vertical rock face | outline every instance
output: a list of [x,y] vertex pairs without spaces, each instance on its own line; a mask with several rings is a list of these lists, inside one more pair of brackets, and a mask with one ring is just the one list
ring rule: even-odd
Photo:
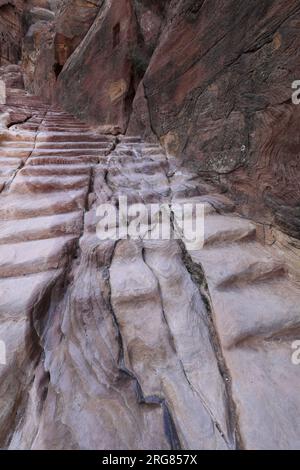
[[56,18],[56,31],[57,35],[56,40],[58,65],[63,66],[70,55],[80,43],[88,31],[94,20],[100,8],[104,2],[101,0],[85,1],[71,0],[64,0],[59,3]]
[[157,1],[105,2],[95,24],[59,77],[59,101],[68,109],[94,122],[105,124],[118,124],[121,130],[132,134],[141,133],[148,138],[158,138],[167,150],[183,159],[185,163],[197,167],[199,174],[218,185],[222,191],[228,191],[238,203],[242,213],[278,226],[294,237],[299,237],[299,149],[296,128],[300,111],[291,101],[293,81],[299,79],[300,71],[296,53],[300,46],[297,32],[299,24],[299,1],[255,1],[245,5],[244,1],[212,2],[168,1],[161,9]]
[[23,42],[22,66],[25,72],[26,84],[26,88],[32,92],[42,96],[50,102],[53,97],[57,79],[64,65],[68,58],[84,37],[91,25],[98,11],[99,7],[103,2],[99,1],[92,2],[88,1],[67,1],[59,2],[52,0],[41,1],[37,0],[32,0],[26,3],[26,7],[23,15],[24,29],[25,36]]
[[23,17],[23,23],[24,37],[22,43],[22,67],[24,71],[25,83],[26,88],[31,92],[43,96],[44,101],[50,101],[53,95],[53,91],[56,83],[56,70],[55,36],[54,15],[57,11],[58,2],[51,0],[32,0],[26,2]]
[[128,122],[130,110],[129,104],[132,100],[134,95],[134,79],[128,54],[130,42],[133,46],[136,42],[136,28],[133,8],[131,1],[124,0],[117,2],[104,2],[92,27],[82,43],[66,65],[60,77],[59,96],[60,102],[69,108],[77,106],[80,110],[81,116],[87,117],[94,122],[100,122],[104,125],[117,125],[124,134]]
[[17,63],[21,57],[22,24],[23,0],[0,0],[0,66]]

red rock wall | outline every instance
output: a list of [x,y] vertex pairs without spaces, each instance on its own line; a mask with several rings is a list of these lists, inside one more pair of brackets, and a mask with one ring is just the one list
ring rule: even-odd
[[120,0],[116,2],[105,2],[101,8],[90,32],[78,48],[75,54],[66,65],[59,79],[59,100],[70,111],[78,110],[81,117],[86,118],[92,122],[98,122],[104,125],[117,125],[124,133],[129,116],[127,104],[130,95],[134,93],[131,72],[131,64],[128,57],[129,43],[136,44],[136,33],[132,5],[130,0]]

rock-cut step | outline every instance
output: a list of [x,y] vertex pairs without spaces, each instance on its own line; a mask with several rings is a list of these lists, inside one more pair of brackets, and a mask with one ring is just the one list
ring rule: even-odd
[[85,155],[89,156],[90,155],[97,155],[109,151],[109,147],[106,146],[101,149],[94,148],[76,149],[78,148],[70,149],[58,149],[60,150],[52,149],[37,149],[33,150],[32,155],[34,157],[50,157],[50,158],[54,156],[69,157],[73,157]]
[[18,158],[22,158],[20,159],[26,158],[30,155],[33,150],[33,148],[32,147],[26,148],[10,148],[6,147],[4,150],[4,148],[0,148],[0,158],[11,158],[9,157]]
[[91,133],[90,131],[82,132],[48,132],[44,131],[38,133],[37,138],[37,142],[49,142],[47,141],[56,142],[60,141],[65,142],[67,141],[72,142],[83,142],[90,141],[103,143],[104,139],[108,144],[113,144],[113,140],[109,137],[105,138],[97,133]]
[[84,164],[74,164],[72,165],[28,165],[24,166],[22,170],[19,173],[19,175],[26,176],[55,176],[53,175],[60,176],[66,176],[71,175],[69,176],[82,175],[91,175],[91,166]]
[[12,140],[7,140],[2,142],[1,141],[0,150],[3,151],[4,151],[12,149],[18,149],[26,150],[33,149],[34,145],[34,141],[28,141],[18,140],[10,141]]
[[44,150],[42,151],[49,150],[58,150],[58,151],[62,149],[69,150],[73,149],[76,150],[88,149],[101,150],[105,149],[109,146],[107,142],[93,142],[88,141],[84,142],[73,142],[62,141],[58,142],[37,142],[35,149],[38,150]]
[[31,157],[27,160],[26,164],[36,166],[43,165],[41,166],[50,165],[77,165],[79,164],[94,165],[98,164],[102,156],[99,152],[99,155],[91,156],[93,155],[82,155],[74,157],[68,157],[56,156],[48,157],[50,156],[36,157]]
[[52,270],[62,268],[66,265],[76,246],[77,238],[73,237],[60,237],[50,239],[30,241],[21,243],[4,245],[0,245],[0,278],[24,276],[24,275],[38,273]]
[[298,288],[290,283],[288,278],[284,279],[279,278],[255,284],[246,285],[242,288],[238,289],[228,289],[220,291],[214,289],[210,287],[210,292],[218,330],[224,348],[229,349],[236,347],[242,347],[242,344],[254,345],[259,341],[264,341],[269,340],[274,336],[280,338],[280,334],[283,338],[289,332],[293,337],[293,329],[296,333],[299,329],[299,315],[300,293]]
[[0,311],[2,319],[17,320],[23,319],[28,320],[29,316],[28,313],[35,308],[43,297],[45,292],[50,289],[55,282],[62,275],[62,270],[52,270],[50,271],[24,276],[0,279]]
[[9,157],[9,158],[4,157],[0,157],[0,164],[1,168],[6,167],[17,167],[22,163],[22,159],[18,158]]

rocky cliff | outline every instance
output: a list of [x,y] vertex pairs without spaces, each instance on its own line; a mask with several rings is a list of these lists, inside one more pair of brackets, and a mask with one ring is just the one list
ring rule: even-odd
[[298,59],[299,41],[299,4],[298,0],[286,1],[257,0],[250,2],[233,0],[225,3],[217,0],[205,2],[188,0],[164,2],[164,8],[160,8],[161,1],[124,1],[104,2],[91,29],[65,67],[59,78],[59,100],[66,108],[91,122],[108,125],[117,124],[122,132],[143,134],[147,138],[155,136],[171,154],[179,156],[185,163],[194,166],[202,176],[218,185],[220,189],[235,198],[243,215],[255,217],[257,221],[278,225],[286,232],[298,238],[300,234],[299,209],[299,149],[297,131],[300,110],[291,103],[292,84],[300,75]]
[[[300,6],[298,1],[182,0],[83,0],[3,2],[4,14],[1,19],[6,41],[16,53],[1,61],[0,144],[0,448],[19,449],[300,449],[299,352],[295,351],[299,340],[300,267],[299,200],[299,140],[296,128],[300,111],[291,101],[292,82],[300,77],[297,59]],[[204,217],[203,242],[191,247],[185,238],[139,236],[138,240],[117,237],[104,240],[99,236],[100,208],[109,203],[121,220],[120,196],[126,196],[129,204],[162,204],[170,211],[173,230],[177,223],[175,207],[201,205]],[[139,223],[146,233],[152,233],[147,212]],[[107,230],[114,230],[113,215],[107,221]],[[19,26],[10,32],[12,17]]]

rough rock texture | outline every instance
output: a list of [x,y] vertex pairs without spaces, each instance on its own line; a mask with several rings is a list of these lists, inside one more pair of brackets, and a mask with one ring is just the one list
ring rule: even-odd
[[119,0],[102,2],[97,16],[87,35],[66,64],[58,80],[58,100],[66,109],[91,122],[109,126],[118,126],[122,133],[126,132],[132,109],[132,103],[140,81],[146,70],[158,40],[164,17],[165,8],[156,1],[134,0]]
[[0,0],[0,66],[17,63],[21,57],[22,24],[23,0]]
[[[7,110],[27,114],[25,122],[10,126],[0,147],[0,162],[2,189],[0,196],[0,335],[7,343],[7,365],[0,365],[0,446],[13,449],[300,449],[298,410],[299,406],[299,375],[291,360],[291,342],[298,338],[300,289],[299,278],[299,246],[290,256],[290,240],[259,227],[236,214],[234,203],[215,192],[194,173],[184,168],[180,159],[168,157],[159,145],[145,142],[136,137],[113,137],[101,135],[61,110],[44,104],[21,90],[9,89]],[[103,242],[96,236],[97,206],[107,202],[117,204],[118,195],[127,195],[130,202],[201,202],[205,207],[205,240],[204,249],[191,251],[180,241],[120,240]]]
[[103,0],[96,0],[90,1],[86,0],[82,1],[74,0],[64,0],[59,3],[56,18],[56,47],[57,59],[60,66],[63,66],[68,58],[80,43],[85,36],[93,22],[98,12],[100,6],[104,3]]
[[171,0],[163,3],[156,0],[99,0],[89,1],[65,0],[61,2],[46,0],[31,0],[25,3],[20,1],[2,2],[4,11],[2,22],[3,36],[1,46],[7,57],[2,63],[15,62],[20,58],[21,29],[20,22],[23,8],[23,36],[22,61],[27,89],[49,101],[54,99],[68,111],[93,124],[100,124],[110,131],[141,135],[151,141],[159,140],[166,150],[197,170],[201,176],[217,185],[220,191],[227,192],[237,201],[241,213],[258,221],[279,227],[293,237],[300,238],[299,145],[297,131],[300,109],[291,103],[292,82],[299,79],[300,71],[298,60],[300,11],[298,0],[254,0],[246,5],[242,0],[212,1]]
[[56,62],[55,41],[54,13],[57,9],[57,2],[52,0],[31,0],[25,3],[23,17],[23,29],[24,37],[22,43],[22,67],[24,71],[25,85],[29,91],[38,95],[42,95],[44,100],[51,101],[56,81],[56,70],[55,66]]
[[22,51],[22,66],[25,73],[26,88],[35,94],[42,95],[44,100],[51,101],[55,92],[56,81],[66,61],[71,54],[80,43],[90,27],[98,11],[100,5],[104,1],[85,1],[69,0],[59,2],[55,0],[31,0],[25,4],[23,16],[23,23],[24,35]]
[[[135,91],[135,84],[129,52],[130,44],[134,45],[137,40],[137,35],[134,12],[131,2],[127,0],[121,0],[117,2],[104,2],[93,25],[85,39],[66,65],[59,80],[59,100],[68,109],[72,111],[75,107],[79,108],[81,117],[87,117],[93,122],[98,122],[108,126],[115,125],[119,127],[121,132],[125,133],[130,114],[130,104],[133,99]],[[73,100],[69,99],[71,96],[77,97]]]
[[298,0],[255,0],[245,5],[244,1],[199,1],[181,0],[165,2],[165,9],[158,9],[159,2],[124,1],[105,3],[88,35],[84,39],[75,54],[71,56],[59,78],[58,99],[65,108],[83,118],[104,125],[116,124],[129,134],[142,134],[144,138],[159,139],[167,151],[197,169],[198,173],[234,197],[244,215],[253,217],[258,221],[276,225],[294,237],[299,238],[299,146],[297,128],[300,108],[291,104],[292,81],[299,79],[300,71],[298,59],[300,10]]

